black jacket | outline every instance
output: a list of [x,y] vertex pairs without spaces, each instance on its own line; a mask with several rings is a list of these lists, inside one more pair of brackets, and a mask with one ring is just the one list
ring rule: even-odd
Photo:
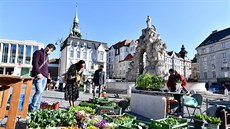
[[106,80],[105,77],[105,72],[101,70],[96,70],[94,76],[93,81],[96,86],[99,85],[104,85]]

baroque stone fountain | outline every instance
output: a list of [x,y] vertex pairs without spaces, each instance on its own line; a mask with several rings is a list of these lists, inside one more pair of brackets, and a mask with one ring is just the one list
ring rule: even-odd
[[159,34],[157,34],[156,28],[155,26],[151,24],[151,19],[148,15],[146,22],[147,24],[147,28],[143,29],[142,30],[142,34],[139,38],[138,41],[138,45],[136,49],[136,53],[134,55],[131,64],[130,62],[130,67],[126,75],[126,77],[127,81],[131,82],[135,82],[136,79],[140,74],[147,73],[153,74],[164,77],[167,72],[165,69],[164,56],[166,53],[166,45],[161,39]]
[[[166,75],[164,58],[166,53],[166,45],[161,39],[159,35],[158,33],[157,35],[156,27],[151,24],[151,19],[148,15],[147,19],[146,24],[147,22],[147,28],[143,29],[142,30],[142,34],[138,40],[138,45],[136,49],[136,53],[134,55],[131,64],[130,62],[130,67],[126,75],[126,77],[127,81],[131,82],[135,82],[137,77],[141,74],[148,73],[163,77]],[[131,93],[131,101],[130,105],[131,111],[137,114],[147,117],[147,118],[160,119],[164,118],[166,115],[166,97],[165,97],[160,93],[152,91],[144,91],[138,90],[133,87]]]

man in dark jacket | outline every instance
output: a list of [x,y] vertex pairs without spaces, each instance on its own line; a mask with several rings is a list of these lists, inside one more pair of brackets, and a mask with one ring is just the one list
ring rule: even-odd
[[48,75],[49,75],[48,70],[48,63],[55,61],[54,59],[48,60],[48,55],[49,55],[56,49],[55,45],[51,44],[48,44],[45,49],[41,49],[34,52],[33,55],[32,63],[33,69],[32,67],[32,72],[31,72],[34,78],[33,84],[35,87],[35,92],[33,96],[31,104],[29,106],[29,111],[31,111],[36,110],[40,108],[41,99],[42,97],[42,93],[45,89],[47,81]]
[[98,96],[99,98],[102,92],[102,87],[105,86],[105,80],[106,82],[105,73],[103,70],[104,66],[102,65],[100,65],[99,69],[95,71],[94,77],[93,80],[94,85],[93,90],[93,97],[95,97],[97,86],[99,86],[99,92]]

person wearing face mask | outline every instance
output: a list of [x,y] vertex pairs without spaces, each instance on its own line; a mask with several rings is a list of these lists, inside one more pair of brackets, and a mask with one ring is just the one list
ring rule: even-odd
[[64,94],[65,100],[69,101],[70,107],[75,105],[74,103],[79,97],[79,92],[80,82],[82,78],[82,74],[84,70],[85,66],[85,61],[81,60],[76,63],[71,65],[68,70],[66,74],[65,73],[66,79],[65,93]]
[[93,88],[93,97],[95,97],[96,93],[96,86],[100,87],[99,88],[99,92],[98,96],[99,98],[102,92],[102,88],[104,88],[101,86],[105,86],[105,80],[106,82],[105,73],[103,70],[104,66],[102,65],[100,65],[98,70],[96,70],[93,78],[94,87]]
[[48,63],[50,63],[56,61],[56,59],[54,59],[48,60],[48,55],[52,54],[52,53],[56,48],[54,44],[49,44],[44,48],[46,49],[41,49],[36,51],[33,53],[32,66],[31,76],[34,77],[33,85],[35,86],[35,92],[33,96],[32,101],[29,106],[29,111],[31,111],[36,110],[40,108],[41,98],[42,100],[42,94],[45,89],[47,81],[48,75],[49,77],[48,68]]

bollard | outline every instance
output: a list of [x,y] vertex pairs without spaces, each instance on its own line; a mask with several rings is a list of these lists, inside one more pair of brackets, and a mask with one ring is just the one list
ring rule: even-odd
[[93,91],[92,86],[90,83],[89,89],[89,93],[92,94],[92,89]]
[[127,96],[130,97],[131,97],[131,92],[132,86],[129,86],[127,90]]

